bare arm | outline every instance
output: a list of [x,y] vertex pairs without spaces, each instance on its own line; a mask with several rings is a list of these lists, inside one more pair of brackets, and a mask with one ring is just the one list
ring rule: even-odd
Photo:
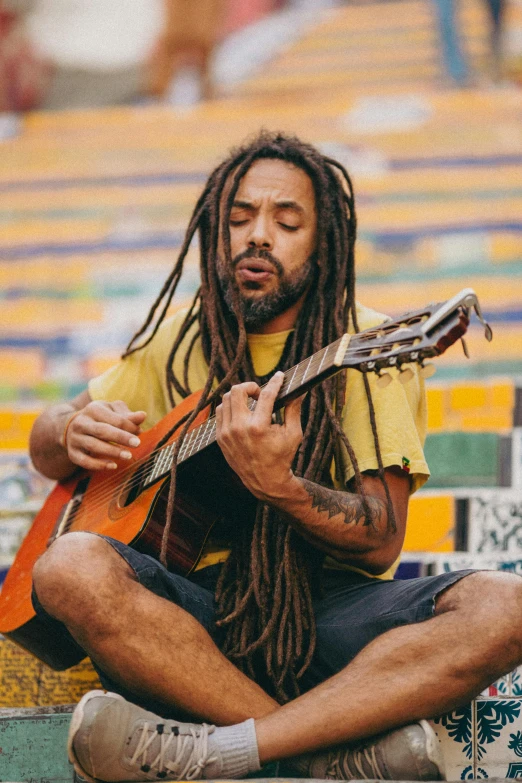
[[382,481],[376,476],[363,474],[362,481],[368,507],[372,516],[372,524],[367,524],[367,517],[362,495],[356,494],[353,480],[349,486],[352,491],[342,491],[328,488],[301,478],[294,477],[285,498],[277,500],[274,505],[284,512],[293,526],[300,532],[303,537],[339,561],[356,566],[375,574],[383,573],[392,565],[400,554],[405,532],[410,485],[409,477],[399,468],[391,467],[384,470],[389,490],[397,529],[392,531],[388,513],[388,503]]
[[[294,475],[291,468],[293,458],[301,440],[300,411],[301,402],[297,400],[286,407],[284,425],[272,424],[271,417],[274,403],[283,378],[277,374],[262,391],[254,384],[241,384],[233,388],[216,411],[218,442],[227,460],[246,486],[255,496],[282,511],[302,536],[334,558],[377,574],[384,572],[398,558],[404,537],[410,484],[408,475],[398,468],[390,468],[385,471],[398,529],[393,532],[389,523],[386,493],[379,478],[371,475],[363,475],[363,485],[368,503],[373,512],[374,525],[366,525],[364,506],[361,496],[352,492],[333,490]],[[254,412],[248,410],[247,401],[249,396],[259,398]],[[354,490],[353,483],[348,488]]]
[[36,420],[30,436],[30,453],[34,466],[48,478],[62,480],[73,474],[78,467],[90,470],[109,469],[117,467],[116,460],[129,460],[132,455],[129,450],[139,445],[140,426],[146,415],[143,411],[132,412],[123,401],[110,402],[93,401],[86,390],[69,402],[50,406]]

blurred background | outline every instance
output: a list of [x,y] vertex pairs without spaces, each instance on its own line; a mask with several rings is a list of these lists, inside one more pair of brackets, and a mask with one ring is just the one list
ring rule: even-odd
[[[487,344],[476,321],[468,336],[469,360],[457,344],[437,362],[437,373],[429,383],[429,434],[426,451],[434,475],[424,490],[413,498],[402,575],[417,574],[479,561],[520,571],[522,557],[522,0],[149,0],[0,0],[0,582],[50,484],[33,471],[27,457],[28,430],[44,405],[71,397],[85,388],[87,379],[111,365],[142,321],[173,264],[193,205],[207,176],[229,147],[262,127],[296,133],[344,163],[354,178],[359,222],[358,299],[392,317],[432,301],[442,301],[467,286],[475,288],[494,331],[494,342]],[[198,272],[194,250],[175,306],[184,305],[197,287]]]

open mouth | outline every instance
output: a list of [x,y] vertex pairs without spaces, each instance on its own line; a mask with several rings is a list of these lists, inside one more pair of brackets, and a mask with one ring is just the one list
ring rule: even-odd
[[271,278],[275,273],[274,267],[267,261],[263,259],[249,258],[241,261],[237,267],[237,273],[240,280],[247,282],[256,282],[261,283]]

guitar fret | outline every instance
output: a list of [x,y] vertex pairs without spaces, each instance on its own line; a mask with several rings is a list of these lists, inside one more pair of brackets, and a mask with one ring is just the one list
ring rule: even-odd
[[[207,425],[205,429],[206,443],[205,445],[208,445],[213,434],[214,430],[214,421],[210,417],[207,421]],[[210,424],[210,428],[209,430],[209,426]]]
[[[184,441],[182,446],[183,454],[183,459],[187,459],[190,455],[190,451],[191,439],[193,434],[193,430],[185,436]],[[178,462],[179,460],[179,454],[178,456]]]
[[301,379],[301,383],[303,382],[309,369],[314,357],[314,355],[313,354],[310,358],[306,368],[303,375]]
[[294,367],[294,372],[288,384],[287,391],[289,391],[291,387],[298,369],[300,365],[296,365],[295,369]]
[[322,356],[320,364],[318,369],[316,375],[319,375],[324,361],[327,353],[328,353],[328,350],[329,346],[326,347],[326,348],[322,350]]
[[205,426],[201,425],[194,430],[195,436],[193,440],[191,452],[191,455],[195,450],[196,452],[200,450],[202,441],[204,436],[204,432]]
[[186,445],[186,439],[185,439],[178,453],[177,459],[178,463],[184,460],[185,459]]
[[167,471],[171,469],[173,460],[172,459],[173,452],[174,448],[174,444],[170,444],[164,451],[164,457],[163,464],[164,462],[164,467]]
[[[335,355],[339,345],[339,339],[301,362],[286,372],[291,372],[290,378],[284,381],[278,397],[285,397],[291,389],[303,384],[307,377],[317,377],[321,372],[331,352]],[[216,420],[213,416],[208,418],[205,422],[188,432],[178,453],[177,462],[182,462],[207,446],[216,439]],[[171,470],[175,443],[162,448],[156,456],[151,470],[144,483],[152,483]],[[247,404],[249,410],[253,411],[257,403],[255,399],[249,397]]]
[[190,451],[190,457],[193,454],[195,445],[196,445],[197,438],[193,438],[196,433],[196,429],[195,429],[191,431],[188,447]]
[[161,468],[162,454],[160,451],[156,456],[153,467],[149,475],[148,480],[149,482],[153,482],[161,473]]

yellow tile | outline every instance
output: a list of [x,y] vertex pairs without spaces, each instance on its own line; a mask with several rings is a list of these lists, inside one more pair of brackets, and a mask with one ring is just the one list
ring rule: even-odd
[[428,428],[431,431],[442,428],[444,423],[444,389],[430,388],[427,391]]
[[5,432],[11,429],[13,425],[14,420],[14,416],[13,411],[9,410],[0,410],[0,432]]
[[27,433],[25,437],[19,436],[13,436],[9,433],[0,438],[0,450],[21,450],[25,451],[28,449],[29,441],[29,434]]
[[30,385],[36,383],[42,379],[44,371],[44,360],[40,351],[31,349],[23,350],[8,349],[0,351],[0,377],[3,383],[17,386],[22,385]]
[[509,429],[512,427],[513,420],[511,411],[501,411],[496,413],[482,413],[474,415],[463,415],[461,419],[461,429],[465,431],[480,431],[484,432],[489,431],[494,432]]
[[432,496],[421,496],[412,496],[410,501],[407,528],[404,546],[404,551],[423,551],[446,552],[454,550],[454,526],[455,522],[454,499],[452,495]]
[[57,672],[52,670],[33,656],[8,639],[0,638],[0,708],[29,707],[77,702],[87,691],[100,687],[99,679],[88,658],[65,672]]
[[519,259],[522,255],[522,239],[519,234],[495,234],[490,237],[490,256],[493,262],[501,263],[506,261],[508,262]]
[[514,384],[510,382],[504,383],[494,383],[491,387],[491,404],[495,407],[502,407],[512,412],[514,405],[515,393]]
[[35,420],[39,414],[36,412],[20,412],[16,418],[16,424],[21,434],[30,432]]
[[474,408],[483,408],[487,403],[487,386],[476,384],[460,384],[451,388],[450,393],[450,406],[454,411],[463,410]]

